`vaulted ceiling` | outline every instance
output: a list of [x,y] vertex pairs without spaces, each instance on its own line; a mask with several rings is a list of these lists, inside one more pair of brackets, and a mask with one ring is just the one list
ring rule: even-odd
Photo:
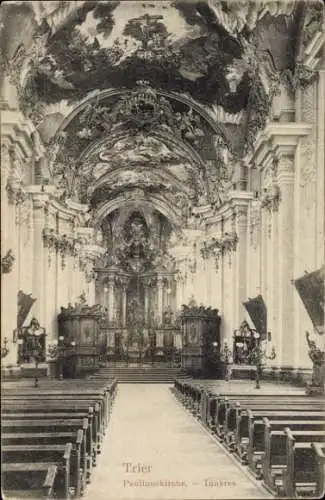
[[275,1],[256,2],[207,0],[195,2],[177,1],[147,2],[66,1],[46,2],[9,2],[1,8],[2,24],[0,39],[2,64],[17,86],[22,110],[34,121],[51,155],[51,174],[56,184],[67,194],[87,203],[103,217],[116,210],[119,204],[140,199],[163,213],[181,213],[186,203],[194,204],[220,203],[225,183],[231,182],[231,169],[226,167],[233,159],[238,160],[247,154],[257,133],[264,125],[269,112],[271,99],[284,74],[294,75],[300,54],[323,23],[323,10],[321,2]]

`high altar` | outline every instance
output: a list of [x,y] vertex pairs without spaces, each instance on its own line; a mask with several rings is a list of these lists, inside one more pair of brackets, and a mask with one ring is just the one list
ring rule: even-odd
[[182,348],[181,333],[176,315],[176,270],[175,261],[166,248],[170,229],[165,221],[153,213],[151,220],[150,230],[145,218],[140,212],[129,213],[122,224],[119,220],[113,235],[107,236],[107,251],[96,270],[96,302],[101,304],[105,311],[105,318],[101,326],[102,335],[106,336],[108,358],[115,361],[137,362],[142,361],[173,361]]

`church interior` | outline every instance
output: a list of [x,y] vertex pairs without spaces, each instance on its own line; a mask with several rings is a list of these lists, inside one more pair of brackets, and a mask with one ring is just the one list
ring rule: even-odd
[[0,8],[1,204],[1,301],[2,481],[5,498],[94,498],[103,499],[321,498],[324,491],[325,465],[324,413],[325,346],[324,341],[325,28],[323,2],[302,0],[224,1],[4,1]]

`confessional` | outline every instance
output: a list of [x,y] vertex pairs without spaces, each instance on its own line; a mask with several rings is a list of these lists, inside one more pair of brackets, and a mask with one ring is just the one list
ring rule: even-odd
[[181,360],[182,368],[191,375],[199,377],[219,376],[221,371],[220,362],[220,357],[215,349],[215,345],[220,346],[220,318],[218,314],[218,309],[213,309],[202,306],[198,306],[192,302],[188,305],[183,305],[181,316],[181,321],[183,333],[183,344]]
[[58,316],[59,330],[59,347],[58,354],[59,360],[62,366],[62,374],[64,378],[72,378],[82,376],[94,372],[99,369],[99,363],[106,344],[106,339],[104,335],[101,335],[100,325],[103,317],[101,306],[97,305],[91,307],[84,303],[78,303],[73,308],[70,304],[67,308],[61,308],[61,312]]

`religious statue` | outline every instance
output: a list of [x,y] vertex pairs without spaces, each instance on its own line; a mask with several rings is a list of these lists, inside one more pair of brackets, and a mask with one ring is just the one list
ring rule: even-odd
[[24,362],[28,363],[33,362],[40,362],[45,361],[45,329],[41,326],[36,318],[32,318],[29,327],[22,327],[19,337],[22,341],[22,347],[20,359],[20,362]]
[[317,347],[315,341],[311,340],[309,332],[306,332],[306,339],[309,349],[308,354],[313,364],[313,368],[312,379],[311,384],[307,388],[307,394],[324,394],[325,390],[324,386],[325,376],[325,351],[324,351]]

